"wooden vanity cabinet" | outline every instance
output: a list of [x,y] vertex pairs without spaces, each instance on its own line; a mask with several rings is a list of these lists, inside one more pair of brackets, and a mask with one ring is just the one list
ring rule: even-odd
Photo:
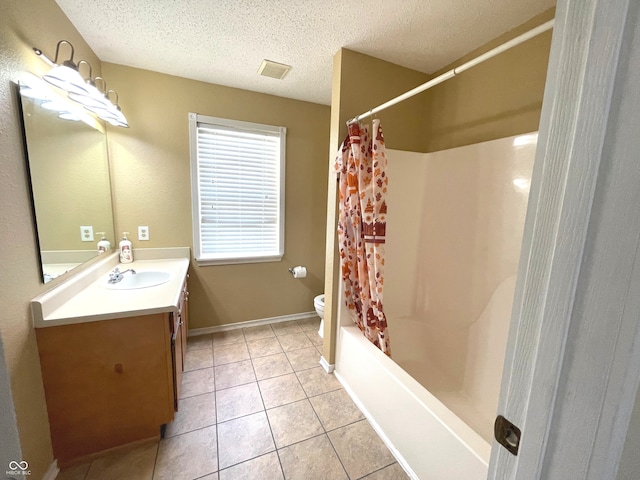
[[37,338],[54,454],[61,468],[100,452],[134,442],[159,437],[162,425],[172,421],[178,405],[179,390],[186,348],[187,310],[187,287],[185,279],[178,313],[163,313],[35,329]]

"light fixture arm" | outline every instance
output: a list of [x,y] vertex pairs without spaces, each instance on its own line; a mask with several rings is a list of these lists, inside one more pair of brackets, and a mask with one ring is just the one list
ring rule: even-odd
[[86,82],[90,84],[94,85],[94,81],[92,78],[92,68],[88,61],[83,60],[79,60],[77,66],[78,71],[80,74],[80,68],[81,64],[85,64],[88,66],[89,72],[87,79],[86,77]]
[[119,104],[119,97],[118,93],[114,90],[111,89],[106,92],[106,97],[109,98],[109,94],[112,93],[114,93],[116,97],[116,101],[114,102],[112,101],[116,107],[116,108],[120,109]]
[[[104,78],[100,76],[96,76],[94,79],[94,85],[95,83],[97,89],[106,97],[107,97],[107,84]],[[102,89],[100,89],[98,88],[96,83],[99,79],[100,80],[102,84]]]
[[60,47],[63,43],[69,45],[71,51],[71,55],[69,60],[65,60],[62,64],[63,65],[77,70],[77,67],[73,61],[75,50],[73,46],[69,41],[65,40],[61,40],[57,43],[54,61],[55,64],[58,64],[58,59]]

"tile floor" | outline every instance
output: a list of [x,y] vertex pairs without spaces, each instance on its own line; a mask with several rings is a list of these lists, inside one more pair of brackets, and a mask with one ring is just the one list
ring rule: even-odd
[[183,377],[180,409],[172,423],[167,426],[165,438],[158,442],[108,456],[62,471],[57,480],[229,480],[233,479],[260,480],[282,479],[319,480],[347,479],[396,480],[408,478],[402,469],[333,375],[327,375],[319,365],[321,340],[317,333],[319,318],[248,328],[189,338]]

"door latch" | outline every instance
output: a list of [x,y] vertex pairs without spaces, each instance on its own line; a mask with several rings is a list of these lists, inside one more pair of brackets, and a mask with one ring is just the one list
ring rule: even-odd
[[500,415],[495,419],[494,430],[495,439],[513,455],[517,456],[521,437],[521,430],[504,417]]

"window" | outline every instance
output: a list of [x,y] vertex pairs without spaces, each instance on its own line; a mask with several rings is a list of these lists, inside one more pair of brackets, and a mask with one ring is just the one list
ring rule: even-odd
[[210,117],[189,113],[190,134],[194,248],[196,261],[201,265],[273,261],[280,260],[284,252],[284,171],[286,128]]

